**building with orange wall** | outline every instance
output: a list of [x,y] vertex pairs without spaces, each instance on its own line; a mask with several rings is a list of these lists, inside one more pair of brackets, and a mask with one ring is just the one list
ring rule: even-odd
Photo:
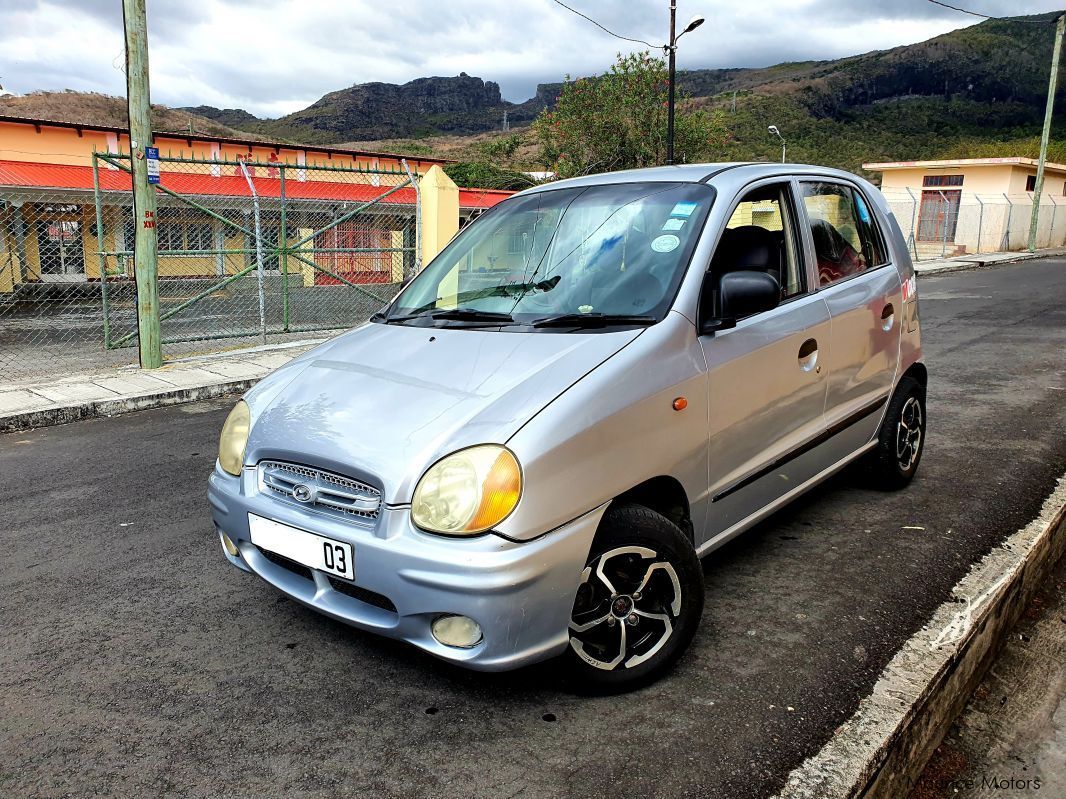
[[[54,282],[89,282],[100,279],[102,264],[108,275],[132,275],[129,242],[132,236],[128,174],[121,169],[120,158],[129,159],[130,144],[127,130],[103,126],[0,116],[0,292],[11,292],[19,285]],[[291,202],[350,204],[372,202],[405,178],[409,168],[423,186],[421,256],[427,262],[458,229],[463,218],[469,218],[505,198],[510,192],[458,189],[442,172],[443,160],[389,153],[178,133],[156,133],[153,141],[162,156],[161,186],[177,194],[212,198],[212,207],[248,205],[250,196],[241,166],[243,160],[262,198],[269,200],[279,195],[281,165],[289,175]],[[207,251],[244,248],[245,243],[231,240],[225,226],[185,214],[160,223],[159,277],[210,278],[234,273],[240,266]],[[331,249],[342,249],[345,241],[387,251],[407,233],[387,229],[368,235],[337,227]],[[377,270],[387,274],[367,278],[373,282],[393,282],[395,258],[367,255],[350,260],[350,277]],[[406,205],[412,215],[416,193],[410,188],[390,193],[387,203],[400,215]],[[109,200],[101,210],[102,231],[98,229],[96,200],[101,191]],[[115,159],[100,161],[94,175],[94,154],[110,154]],[[314,232],[294,222],[292,231]],[[166,248],[182,254],[168,257]]]
[[[921,257],[1016,249],[1027,245],[1038,161],[1025,157],[988,157],[980,158],[863,163],[863,169],[881,173],[881,190],[888,200],[915,253]],[[1066,165],[1047,161],[1037,231],[1037,247],[1061,246],[1066,240],[1066,210],[1060,211],[1059,206],[1066,206]]]

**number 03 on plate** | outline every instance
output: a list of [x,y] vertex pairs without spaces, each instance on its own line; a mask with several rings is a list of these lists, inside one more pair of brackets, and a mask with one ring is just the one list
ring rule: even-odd
[[350,580],[354,579],[354,552],[351,544],[318,535],[249,513],[249,530],[252,543],[261,548],[287,558],[310,568],[343,577]]

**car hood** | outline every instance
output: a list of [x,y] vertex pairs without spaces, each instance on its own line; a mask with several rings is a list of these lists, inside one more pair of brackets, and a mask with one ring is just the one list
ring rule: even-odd
[[601,333],[528,333],[368,324],[306,353],[262,382],[246,396],[254,417],[245,460],[252,464],[266,458],[284,459],[339,472],[381,487],[387,504],[409,504],[415,483],[434,460],[464,447],[484,443],[504,443],[529,419],[570,386],[639,336],[642,330]]

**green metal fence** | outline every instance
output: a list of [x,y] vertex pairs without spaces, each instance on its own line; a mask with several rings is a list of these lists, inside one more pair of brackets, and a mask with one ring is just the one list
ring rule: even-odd
[[[351,327],[364,321],[391,298],[401,283],[418,269],[419,199],[417,177],[412,172],[298,165],[246,160],[236,161],[161,157],[161,181],[157,186],[157,227],[161,333],[165,355],[278,340]],[[106,350],[137,345],[136,293],[133,268],[133,219],[129,157],[98,153],[93,161],[95,226],[92,232],[103,314],[102,343]]]

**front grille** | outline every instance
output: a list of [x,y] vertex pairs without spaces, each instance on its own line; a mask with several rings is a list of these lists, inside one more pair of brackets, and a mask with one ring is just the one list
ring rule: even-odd
[[290,559],[261,547],[257,547],[262,555],[271,562],[296,574],[309,580],[313,580],[311,569]]
[[259,480],[260,490],[293,505],[309,508],[351,520],[373,521],[378,517],[381,505],[381,491],[363,482],[312,467],[276,461],[264,461],[259,464]]
[[347,581],[336,578],[330,577],[329,581],[334,590],[373,606],[395,613],[397,608],[388,597],[365,589]]

